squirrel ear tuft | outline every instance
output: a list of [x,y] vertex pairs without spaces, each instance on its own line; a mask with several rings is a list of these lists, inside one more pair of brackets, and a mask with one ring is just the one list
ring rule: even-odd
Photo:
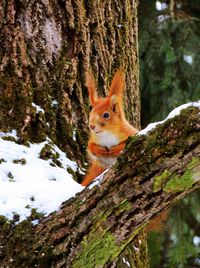
[[111,85],[109,92],[109,96],[110,96],[117,95],[115,96],[119,99],[122,99],[124,87],[124,74],[122,70],[118,70],[115,74],[113,79]]
[[95,81],[93,76],[91,72],[88,72],[86,76],[86,85],[88,89],[89,96],[89,100],[92,107],[93,106],[96,104],[98,98],[96,88]]

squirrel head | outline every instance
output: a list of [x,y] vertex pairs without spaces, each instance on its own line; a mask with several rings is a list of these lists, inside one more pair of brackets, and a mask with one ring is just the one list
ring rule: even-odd
[[89,127],[92,133],[96,135],[100,135],[103,133],[107,132],[111,133],[115,133],[117,128],[122,124],[122,120],[124,119],[123,104],[124,76],[123,71],[118,70],[115,74],[110,87],[108,96],[104,98],[98,96],[93,75],[90,73],[87,74],[86,79],[86,85],[88,89],[90,105],[93,107],[90,113],[89,122]]

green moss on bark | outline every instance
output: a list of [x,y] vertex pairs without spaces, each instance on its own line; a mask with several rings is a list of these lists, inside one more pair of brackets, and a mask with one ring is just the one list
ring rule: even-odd
[[118,247],[116,243],[114,235],[111,232],[107,231],[103,234],[97,236],[97,232],[92,238],[92,234],[90,237],[85,237],[81,244],[82,249],[83,249],[72,265],[73,268],[87,267],[88,268],[100,267],[104,265],[110,260],[110,256],[112,256],[114,251],[115,252],[116,252]]
[[180,192],[190,188],[195,183],[199,180],[200,176],[200,159],[196,157],[192,159],[192,160],[188,165],[185,172],[184,171],[183,175],[173,174],[167,182],[163,188],[164,191],[169,193],[172,192]]
[[184,176],[173,175],[163,188],[164,191],[169,193],[174,192],[181,192],[185,190],[186,189],[190,188],[194,183],[193,176],[192,178],[192,173],[191,171],[187,171],[182,175]]
[[168,170],[164,170],[164,171],[161,175],[157,176],[154,178],[154,182],[153,191],[156,192],[162,189],[166,192],[180,192],[191,187],[197,180],[200,176],[200,160],[198,157],[194,157],[191,162],[187,165],[187,169],[184,173],[183,175],[174,174]]
[[171,175],[171,174],[168,170],[164,170],[164,172],[160,175],[155,177],[154,179],[153,192],[159,192],[157,191],[161,190],[162,186]]
[[94,233],[92,232],[91,231],[90,236],[86,236],[82,242],[80,248],[81,246],[81,251],[77,256],[73,262],[71,267],[76,268],[85,267],[89,268],[100,267],[105,267],[103,266],[109,263],[110,263],[116,259],[122,252],[133,240],[140,231],[144,226],[145,224],[141,226],[139,227],[141,228],[136,229],[125,243],[119,244],[115,241],[117,241],[116,237],[111,231],[107,230],[102,233],[101,227],[100,226],[98,230],[97,228]]

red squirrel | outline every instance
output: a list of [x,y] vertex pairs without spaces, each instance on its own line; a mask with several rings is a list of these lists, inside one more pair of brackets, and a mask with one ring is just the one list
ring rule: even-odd
[[82,182],[82,186],[86,186],[105,170],[111,166],[122,151],[124,149],[126,141],[129,136],[134,136],[139,131],[129,124],[125,117],[123,106],[123,92],[125,84],[123,71],[118,70],[115,74],[110,87],[108,96],[104,98],[98,97],[94,79],[91,73],[88,73],[86,77],[86,85],[88,89],[90,105],[93,107],[90,113],[89,120],[90,135],[88,143],[88,153],[91,161],[91,165],[89,169],[87,174]]
[[[125,117],[123,107],[123,103],[124,77],[124,73],[119,69],[115,74],[109,90],[109,94],[104,98],[98,97],[94,79],[91,73],[88,73],[86,77],[86,84],[89,94],[89,100],[92,107],[89,118],[89,122],[90,134],[88,144],[88,153],[91,161],[91,165],[87,174],[81,184],[86,186],[105,170],[113,164],[124,148],[126,141],[129,136],[133,136],[137,134],[138,130],[129,124]],[[165,223],[168,216],[168,211],[164,211],[149,222],[146,228],[146,232],[157,231],[161,231],[163,228],[163,223]]]

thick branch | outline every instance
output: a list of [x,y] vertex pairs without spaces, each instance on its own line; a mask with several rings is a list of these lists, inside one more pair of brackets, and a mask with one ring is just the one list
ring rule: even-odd
[[[32,267],[38,265],[37,267],[108,267],[116,261],[122,251],[136,236],[140,231],[155,215],[200,186],[200,123],[199,108],[190,107],[181,112],[180,116],[170,119],[146,136],[138,136],[130,139],[123,155],[121,155],[114,167],[104,175],[104,180],[98,185],[91,186],[62,205],[60,211],[54,213],[45,219],[36,227],[29,226],[20,231],[24,236],[19,237],[19,226],[12,232],[8,232],[7,239],[4,243],[1,255],[3,265],[12,259],[11,267]],[[15,250],[8,250],[10,243],[16,244]]]

